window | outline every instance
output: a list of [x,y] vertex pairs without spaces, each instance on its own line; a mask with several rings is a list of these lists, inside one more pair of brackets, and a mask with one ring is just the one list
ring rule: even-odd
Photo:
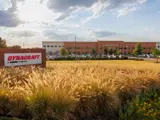
[[46,47],[51,47],[49,45]]
[[93,49],[90,47],[86,47],[86,49]]
[[76,49],[82,49],[80,47],[76,47]]
[[47,46],[42,46],[45,47]]
[[49,51],[49,55],[52,55],[52,51]]
[[55,47],[57,47],[56,45]]
[[61,47],[60,45],[59,47]]
[[51,47],[53,47],[52,45]]

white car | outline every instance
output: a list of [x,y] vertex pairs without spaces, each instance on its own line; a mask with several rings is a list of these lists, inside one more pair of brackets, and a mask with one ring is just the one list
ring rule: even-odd
[[49,60],[53,60],[54,59],[53,56],[49,55],[50,56],[47,56],[48,61]]

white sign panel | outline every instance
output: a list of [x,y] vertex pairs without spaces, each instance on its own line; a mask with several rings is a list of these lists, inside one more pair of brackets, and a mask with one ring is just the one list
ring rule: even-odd
[[42,64],[42,53],[8,53],[4,54],[4,65],[7,66],[14,66],[29,65]]

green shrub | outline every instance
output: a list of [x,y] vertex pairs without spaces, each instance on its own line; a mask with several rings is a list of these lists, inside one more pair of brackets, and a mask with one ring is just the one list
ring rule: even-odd
[[76,57],[78,58],[72,57],[64,57],[56,58],[53,60],[59,60],[57,61],[64,60],[127,60],[128,58],[129,57],[125,57],[125,56],[121,58],[118,57],[118,56],[115,58],[111,58],[113,57],[109,58],[95,57],[91,58],[87,57],[82,58],[84,57]]
[[120,110],[120,119],[123,120],[159,120],[160,118],[160,97],[159,90],[150,90],[150,91],[143,93],[139,96],[135,97],[137,98],[127,104],[127,106],[122,106],[122,108]]

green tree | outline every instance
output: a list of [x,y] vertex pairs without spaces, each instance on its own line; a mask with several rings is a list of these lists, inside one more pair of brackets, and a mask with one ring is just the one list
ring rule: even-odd
[[92,53],[95,57],[96,53],[96,49],[94,47],[92,50]]
[[111,55],[113,54],[113,49],[112,48],[110,49],[109,50],[108,52],[110,56]]
[[4,40],[0,37],[0,48],[7,48],[6,41]]
[[155,49],[152,50],[152,53],[155,58],[157,58],[157,64],[158,62],[158,58],[160,55],[160,50],[159,50],[155,48]]
[[139,56],[137,55],[141,55],[143,51],[143,47],[142,47],[141,43],[138,42],[136,45],[134,52],[133,50],[134,55]]
[[69,55],[67,54],[69,53],[67,49],[63,48],[61,48],[60,53],[61,56]]
[[12,48],[21,49],[21,46],[19,45],[13,45]]
[[116,55],[120,55],[120,51],[117,49],[116,49],[114,54]]
[[108,49],[106,47],[104,50],[104,54],[107,55],[108,53]]
[[68,55],[72,54],[71,53],[71,51],[70,50],[66,50],[68,51]]

